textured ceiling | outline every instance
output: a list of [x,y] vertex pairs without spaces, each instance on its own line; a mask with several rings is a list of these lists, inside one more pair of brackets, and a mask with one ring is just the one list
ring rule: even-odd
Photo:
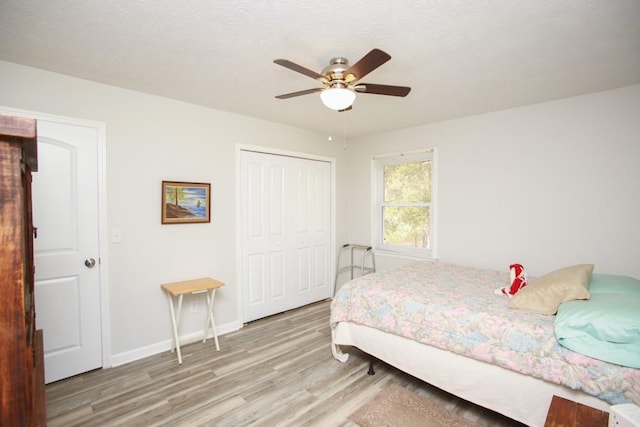
[[[640,0],[487,1],[483,0],[400,1],[378,0],[358,1],[258,0],[0,0],[0,59],[121,87],[322,132],[345,126],[348,137],[358,136],[640,83]],[[353,63],[374,47],[388,52],[393,58],[364,79],[369,83],[412,86],[413,90],[405,99],[360,93],[351,112],[336,113],[321,105],[318,93],[285,100],[274,99],[276,95],[320,86],[315,80],[273,64],[273,59],[284,58],[319,72],[333,56],[345,56]]]

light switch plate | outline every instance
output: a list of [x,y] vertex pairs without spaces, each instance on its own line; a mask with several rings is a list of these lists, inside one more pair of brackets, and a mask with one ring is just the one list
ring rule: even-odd
[[122,241],[122,234],[120,229],[112,229],[111,236],[111,242],[114,243],[121,243]]

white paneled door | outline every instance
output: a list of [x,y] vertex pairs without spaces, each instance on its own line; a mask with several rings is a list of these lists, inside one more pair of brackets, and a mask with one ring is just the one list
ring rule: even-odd
[[34,241],[36,276],[35,285],[36,307],[36,327],[43,330],[45,354],[45,379],[48,383],[97,368],[102,367],[102,354],[98,206],[98,128],[38,119],[38,171],[33,174],[33,222],[37,230],[37,237]]
[[331,250],[331,163],[324,161],[246,151],[241,151],[242,180],[242,240],[241,257],[243,304],[243,321],[247,322],[331,297]]

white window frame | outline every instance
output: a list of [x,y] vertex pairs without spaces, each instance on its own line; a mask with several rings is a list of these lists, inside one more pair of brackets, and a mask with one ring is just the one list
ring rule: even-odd
[[[436,258],[437,236],[437,149],[431,149],[400,153],[377,155],[371,156],[372,204],[372,240],[375,252],[385,255],[406,258]],[[393,164],[410,163],[426,160],[432,161],[431,180],[431,202],[427,204],[430,208],[430,223],[429,248],[414,248],[403,246],[383,244],[383,231],[382,210],[384,198],[384,166]]]

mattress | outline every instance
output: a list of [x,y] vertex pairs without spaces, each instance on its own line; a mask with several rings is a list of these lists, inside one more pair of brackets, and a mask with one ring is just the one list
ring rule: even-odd
[[332,301],[331,314],[332,329],[342,322],[361,325],[427,345],[528,376],[585,393],[610,404],[629,403],[640,404],[640,370],[597,360],[574,352],[558,344],[554,334],[554,317],[509,309],[507,296],[494,294],[494,290],[502,287],[509,282],[509,273],[486,270],[438,262],[421,262],[409,264],[399,269],[364,276],[343,285]]

